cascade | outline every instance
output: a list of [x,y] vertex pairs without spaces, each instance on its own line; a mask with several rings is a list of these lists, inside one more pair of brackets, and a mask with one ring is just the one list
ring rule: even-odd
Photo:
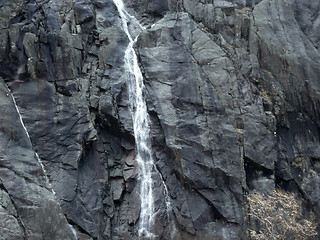
[[134,37],[132,35],[129,28],[129,23],[134,23],[138,26],[135,30],[139,34],[144,28],[139,23],[137,19],[129,14],[126,10],[122,0],[113,0],[118,10],[121,20],[121,27],[129,39],[129,43],[125,52],[124,60],[126,69],[126,73],[129,81],[129,98],[131,104],[134,134],[136,146],[136,161],[139,167],[140,196],[141,200],[141,205],[138,236],[144,236],[144,238],[153,239],[155,235],[152,230],[155,223],[155,218],[153,189],[153,175],[157,174],[162,182],[164,189],[164,196],[167,209],[168,220],[169,218],[169,211],[171,211],[171,206],[167,187],[164,182],[160,173],[155,166],[151,145],[149,119],[146,103],[143,97],[144,86],[142,73],[139,67],[137,56],[133,47],[138,36]]
[[[20,122],[23,128],[25,133],[32,144],[30,136],[21,116],[20,111],[16,102],[13,94],[7,85],[5,84],[6,87],[14,104],[17,114],[18,112]],[[56,194],[47,176],[47,173],[43,164],[37,152],[34,150],[35,155],[38,162],[41,167],[43,173],[45,177],[46,182],[51,190],[51,191],[55,198],[56,198]],[[68,226],[72,232],[76,240],[77,238],[78,240],[78,236],[76,231],[72,225],[70,224],[68,224]],[[16,80],[17,80],[21,72],[23,67],[21,65],[18,69]],[[59,205],[60,207],[60,204]]]
[[[21,116],[20,111],[16,102],[13,94],[7,85],[6,84],[7,91],[8,91],[13,102],[17,113],[18,113],[20,121],[21,124],[28,138],[31,143],[32,144],[30,136]],[[34,151],[35,155],[38,162],[41,167],[47,183],[51,189],[51,190],[55,197],[56,195],[47,176],[47,174],[44,166],[39,156],[35,150]],[[23,64],[19,66],[17,72],[15,79],[16,80],[18,81],[19,79],[20,74],[24,72],[24,64]]]
[[[14,104],[16,111],[17,112],[19,116],[20,122],[25,132],[25,133],[30,141],[31,143],[30,136],[24,123],[22,117],[20,113],[20,111],[17,105],[14,97],[13,94],[7,86],[6,87]],[[42,162],[40,158],[36,152],[34,150],[36,158],[45,176],[47,183],[49,183],[49,187],[50,185],[49,181],[47,177],[46,171]],[[52,189],[53,194],[55,195],[54,191]]]
[[[20,122],[22,126],[24,129],[25,133],[31,142],[30,136],[24,123],[19,109],[17,105],[13,94],[7,86],[6,87],[10,95],[20,119]],[[39,156],[35,150],[34,150],[36,158],[39,164],[40,165],[44,175],[47,183],[51,190],[51,191],[55,198],[56,198],[56,194],[47,176],[47,174],[44,166]],[[68,225],[73,234],[76,240],[77,239],[78,239],[77,233],[73,226],[69,224]]]

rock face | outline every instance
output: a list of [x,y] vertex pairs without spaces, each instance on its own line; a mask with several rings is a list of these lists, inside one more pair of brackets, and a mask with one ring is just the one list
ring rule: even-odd
[[[306,200],[306,206],[320,216],[320,41],[320,1],[298,0],[287,1],[269,0],[151,0],[125,0],[128,11],[145,26],[135,45],[146,88],[144,94],[149,112],[155,164],[161,175],[155,177],[156,239],[248,239],[245,194],[255,190],[267,192],[277,187],[298,193]],[[125,76],[124,54],[129,41],[120,26],[121,20],[112,0],[94,0],[88,1],[0,0],[0,190],[0,239],[137,239],[140,205],[138,177],[139,173],[135,157],[135,146],[128,93],[129,83]],[[167,187],[173,212],[168,215],[163,199],[163,181]]]

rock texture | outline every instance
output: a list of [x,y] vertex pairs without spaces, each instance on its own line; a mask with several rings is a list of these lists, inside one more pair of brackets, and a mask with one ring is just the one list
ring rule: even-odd
[[[304,198],[306,207],[320,216],[320,54],[319,49],[320,29],[320,1],[298,0],[283,1],[277,0],[125,0],[128,11],[145,26],[135,45],[146,87],[144,94],[148,107],[156,166],[161,176],[155,176],[156,239],[225,239],[229,240],[248,239],[245,194],[255,190],[266,192],[276,187],[295,192]],[[135,161],[135,145],[128,96],[129,83],[125,77],[124,53],[129,40],[121,29],[119,15],[112,0],[11,0],[0,0],[0,212],[0,239],[137,239],[140,204],[137,165]],[[168,216],[163,198],[162,179],[167,186],[173,211]],[[77,231],[76,236],[69,224]]]

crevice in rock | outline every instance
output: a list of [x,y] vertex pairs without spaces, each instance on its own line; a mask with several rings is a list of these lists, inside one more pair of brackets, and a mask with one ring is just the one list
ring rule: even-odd
[[259,181],[259,179],[266,178],[272,178],[273,174],[274,176],[274,171],[270,169],[264,167],[258,164],[251,159],[245,156],[244,157],[244,165],[246,176],[246,183],[250,190],[255,190],[255,186],[254,182],[257,181]]
[[99,113],[96,117],[95,124],[97,127],[98,125],[100,129],[104,129],[111,134],[118,137],[124,137],[129,140],[133,140],[134,142],[134,139],[132,135],[121,128],[120,124],[118,119],[108,114]]
[[312,203],[310,201],[306,195],[302,190],[294,179],[286,180],[280,177],[276,176],[275,177],[275,181],[276,187],[277,187],[284,190],[284,191],[294,193],[301,197],[305,206],[305,207],[309,208],[309,210],[313,209]]
[[[84,142],[82,148],[82,154],[78,160],[77,172],[76,177],[77,180],[75,192],[73,199],[66,204],[66,209],[68,221],[75,225],[80,232],[90,236],[95,240],[100,234],[99,229],[105,225],[100,220],[100,218],[104,218],[103,207],[103,201],[105,180],[106,174],[103,163],[101,153],[99,150],[100,146],[97,139],[97,141]],[[98,215],[103,215],[102,217],[98,217]],[[90,208],[86,207],[90,204]]]
[[276,187],[277,187],[286,191],[291,192],[298,192],[303,195],[303,192],[302,194],[301,190],[298,185],[294,179],[286,180],[276,175],[275,176],[275,183]]
[[200,191],[202,190],[200,189],[194,189],[204,200],[205,198],[205,200],[211,208],[213,213],[213,216],[215,221],[222,221],[227,222],[227,220],[219,211],[210,200],[205,197]]
[[[65,215],[66,218],[68,223],[79,232],[87,236],[93,237],[91,235],[80,226],[73,221],[66,216],[68,215]],[[95,239],[94,237],[93,239]]]
[[71,97],[72,95],[72,93],[64,86],[59,86],[56,81],[54,81],[54,85],[57,93],[61,93],[59,94],[63,95],[67,97]]
[[318,157],[311,157],[311,162],[314,168],[319,175],[320,173],[320,158]]

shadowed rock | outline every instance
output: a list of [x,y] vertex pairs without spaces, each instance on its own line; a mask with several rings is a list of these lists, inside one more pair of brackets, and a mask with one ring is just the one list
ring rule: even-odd
[[[161,1],[124,1],[130,14],[134,15],[145,27],[134,46],[137,53],[145,84],[144,94],[150,119],[153,154],[159,174],[154,176],[155,212],[157,222],[154,227],[158,234],[154,239],[248,239],[245,194],[256,190],[266,192],[278,187],[300,194],[306,200],[304,218],[308,217],[310,209],[320,215],[320,192],[319,79],[320,71],[319,38],[319,13],[320,1],[232,0],[171,0]],[[129,83],[126,78],[124,56],[129,41],[120,26],[120,17],[112,0],[72,1],[15,0],[11,1],[0,1],[0,82],[0,239],[75,239],[68,223],[74,226],[79,239],[136,239],[140,212],[140,202],[137,166],[135,159],[135,145],[128,93]],[[30,138],[26,134],[6,86],[12,91]],[[164,199],[164,188],[161,181],[166,184],[172,205],[168,215]],[[35,153],[39,154],[47,173],[42,171]],[[56,194],[52,194],[49,181]],[[135,23],[129,28],[134,32]]]

